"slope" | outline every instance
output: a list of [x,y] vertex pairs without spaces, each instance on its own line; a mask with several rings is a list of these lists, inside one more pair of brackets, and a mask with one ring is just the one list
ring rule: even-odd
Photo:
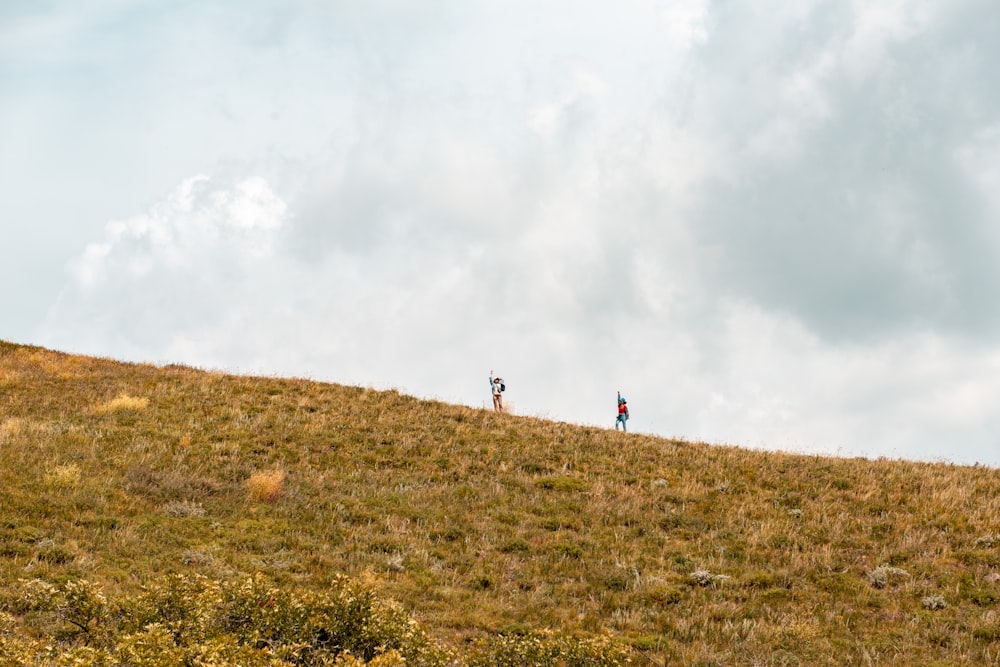
[[127,364],[0,342],[0,580],[8,590],[25,577],[55,582],[85,578],[111,593],[127,593],[171,573],[196,573],[217,581],[259,572],[280,586],[322,591],[338,573],[361,579],[403,605],[436,640],[459,649],[478,638],[551,629],[577,636],[612,636],[633,646],[638,660],[680,665],[787,664],[1000,664],[1000,471],[982,467],[789,455],[647,437],[419,400],[401,394],[294,379],[241,377],[177,366]]

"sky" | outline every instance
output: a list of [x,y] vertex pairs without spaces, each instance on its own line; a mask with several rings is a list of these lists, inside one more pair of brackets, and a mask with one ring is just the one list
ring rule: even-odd
[[632,431],[767,450],[1000,466],[1000,44],[1000,7],[995,0],[625,0],[611,4],[586,0],[274,0],[5,0],[0,12],[0,338],[77,353],[254,374],[299,377],[379,388],[478,407],[489,405],[488,371],[505,377],[507,403],[515,413],[612,428],[617,390],[629,399]]

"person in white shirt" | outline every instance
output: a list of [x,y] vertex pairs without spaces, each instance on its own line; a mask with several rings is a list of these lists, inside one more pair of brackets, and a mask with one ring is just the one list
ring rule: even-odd
[[490,370],[489,378],[492,394],[494,410],[499,413],[503,412],[502,390],[506,389],[501,378],[493,376],[493,370]]

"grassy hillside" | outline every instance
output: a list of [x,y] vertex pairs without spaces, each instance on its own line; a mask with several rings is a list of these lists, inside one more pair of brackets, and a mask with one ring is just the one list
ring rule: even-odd
[[132,597],[172,573],[230,583],[258,573],[277,588],[304,596],[322,593],[341,573],[400,606],[436,643],[464,661],[501,634],[511,638],[549,629],[561,635],[622,643],[636,664],[705,665],[779,665],[1000,664],[1000,469],[785,455],[646,437],[418,400],[398,394],[300,380],[238,377],[174,366],[130,365],[0,342],[0,574],[8,634],[76,645],[83,641],[71,625],[60,629],[24,602],[32,578],[60,587],[84,579],[112,599]]

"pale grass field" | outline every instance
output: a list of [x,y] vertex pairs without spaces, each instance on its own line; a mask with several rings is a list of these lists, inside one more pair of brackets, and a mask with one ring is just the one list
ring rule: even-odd
[[0,498],[6,511],[0,529],[0,584],[30,576],[53,581],[82,576],[115,592],[128,592],[171,571],[224,579],[261,571],[283,586],[320,590],[338,573],[363,579],[402,604],[429,633],[447,646],[461,647],[485,637],[550,629],[586,637],[610,636],[633,647],[637,665],[1000,665],[1000,504],[1000,471],[993,468],[780,454],[642,436],[418,400],[394,393],[296,380],[237,377],[173,366],[131,365],[0,343]]

